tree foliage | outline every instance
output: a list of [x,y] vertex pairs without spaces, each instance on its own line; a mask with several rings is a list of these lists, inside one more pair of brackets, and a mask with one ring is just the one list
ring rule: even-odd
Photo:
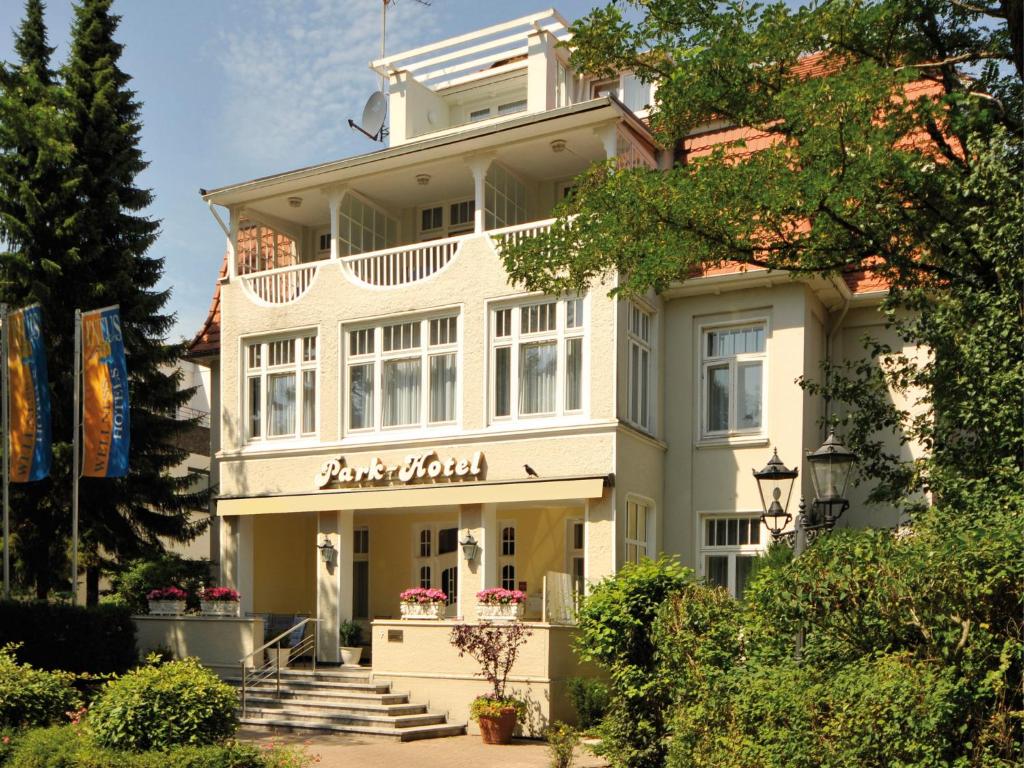
[[129,365],[132,441],[129,477],[117,480],[81,480],[81,536],[91,602],[95,601],[99,568],[107,558],[130,558],[163,550],[159,537],[188,541],[202,530],[190,520],[190,511],[205,508],[205,496],[187,493],[192,477],[169,477],[168,470],[186,458],[176,439],[189,423],[174,420],[175,411],[192,393],[177,390],[178,379],[161,368],[178,360],[182,348],[164,341],[174,317],[164,311],[169,293],[156,287],[163,270],[163,259],[148,254],[160,226],[144,214],[153,197],[135,181],[146,166],[139,144],[141,106],[118,64],[123,47],[114,38],[120,18],[110,11],[111,0],[83,0],[76,6],[68,61],[57,73],[52,69],[41,0],[26,0],[26,12],[14,45],[20,61],[3,66],[0,81],[0,267],[0,297],[15,307],[38,301],[43,308],[49,362],[55,460],[51,478],[14,489],[13,512],[18,575],[23,582],[34,582],[39,598],[51,591],[54,571],[62,572],[70,517],[74,310],[120,305]]
[[[844,438],[868,460],[863,467],[877,482],[875,500],[919,499],[923,489],[956,503],[967,483],[981,479],[1019,490],[1024,466],[1024,362],[1022,223],[1022,21],[1019,1],[983,4],[944,0],[830,0],[792,9],[783,3],[709,2],[705,0],[657,0],[608,4],[573,24],[572,61],[579,70],[598,74],[627,69],[658,85],[651,130],[664,147],[676,150],[677,161],[670,170],[620,169],[608,162],[586,171],[550,232],[504,250],[505,264],[513,278],[531,288],[549,291],[581,290],[615,274],[618,293],[661,289],[715,266],[785,270],[797,277],[837,278],[854,269],[885,279],[890,289],[881,309],[907,347],[928,348],[932,354],[917,358],[869,340],[870,363],[853,370],[830,368],[810,389],[850,405]],[[928,462],[907,465],[885,449],[880,430],[921,443],[932,452]],[[713,152],[694,152],[690,132],[731,125]],[[884,401],[890,391],[908,391],[921,407],[902,410]],[[626,20],[626,7],[639,11],[639,21]]]

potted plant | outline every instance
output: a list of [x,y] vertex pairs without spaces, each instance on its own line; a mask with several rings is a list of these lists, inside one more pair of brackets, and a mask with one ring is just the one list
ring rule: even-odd
[[352,621],[342,621],[339,630],[340,652],[342,664],[346,666],[358,666],[362,651],[362,629],[360,625]]
[[468,654],[480,664],[482,670],[478,674],[486,679],[491,689],[487,694],[477,697],[471,704],[470,715],[479,725],[483,741],[488,744],[509,744],[517,723],[526,713],[526,703],[506,692],[507,679],[515,663],[520,648],[532,633],[527,626],[519,622],[496,624],[484,622],[479,624],[460,624],[454,627],[451,634],[451,642],[458,649],[460,657]]
[[477,593],[477,616],[482,621],[505,620],[516,620],[522,618],[527,597],[526,593],[519,590],[510,590],[502,588],[490,588]]
[[240,595],[236,590],[226,587],[209,587],[200,591],[200,599],[201,613],[205,616],[232,617],[238,617],[240,610]]
[[402,619],[425,619],[440,620],[444,619],[447,600],[447,596],[442,590],[435,588],[411,588],[400,593],[400,607]]
[[161,615],[174,616],[183,614],[186,606],[186,592],[178,587],[171,586],[151,590],[147,593],[148,611],[150,615]]

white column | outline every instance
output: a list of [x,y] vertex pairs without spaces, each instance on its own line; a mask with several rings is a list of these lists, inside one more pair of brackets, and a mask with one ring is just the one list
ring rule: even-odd
[[253,520],[251,516],[235,516],[220,518],[222,525],[220,540],[220,585],[232,587],[240,593],[240,612],[243,617],[253,611],[253,587],[254,583],[253,572],[254,547]]
[[233,281],[237,276],[237,262],[238,258],[237,249],[239,225],[239,221],[241,214],[241,208],[231,207],[229,210],[229,235],[227,239],[228,267],[228,275]]
[[481,590],[493,587],[499,586],[499,578],[498,567],[500,531],[498,530],[496,504],[483,504],[481,515],[481,527],[483,538],[481,544],[482,570],[480,586]]
[[484,225],[485,185],[486,175],[494,156],[492,154],[469,157],[466,161],[472,173],[474,182],[474,199],[475,203],[474,220],[474,232],[481,233],[486,229]]
[[611,159],[616,157],[618,151],[617,147],[618,143],[617,129],[618,125],[617,122],[594,129],[594,134],[602,143],[605,149],[606,159]]
[[313,545],[318,547],[326,541],[332,545],[334,552],[331,562],[325,563],[318,548],[316,555],[317,586],[317,657],[320,662],[339,663],[340,658],[338,634],[341,622],[352,618],[353,526],[354,514],[352,510],[336,511],[320,512],[318,516],[317,538]]
[[343,200],[345,194],[345,190],[337,190],[331,192],[329,198],[330,220],[330,259],[337,260],[340,255],[340,223],[339,218],[340,206]]

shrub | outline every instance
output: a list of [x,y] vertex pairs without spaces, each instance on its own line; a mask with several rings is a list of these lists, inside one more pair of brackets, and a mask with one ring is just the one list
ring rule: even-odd
[[124,750],[142,751],[188,744],[194,745],[213,744],[231,736],[237,728],[235,712],[237,697],[233,688],[219,680],[213,672],[204,668],[194,658],[164,664],[141,667],[106,685],[92,706],[88,719],[88,727],[95,741],[101,746]]
[[78,709],[81,705],[80,699],[72,684],[73,676],[69,674],[35,669],[28,664],[18,664],[14,656],[16,645],[8,645],[0,648],[0,727],[13,728],[43,726],[66,721],[66,713]]
[[356,647],[362,645],[362,628],[358,623],[351,621],[342,621],[339,627],[339,643],[341,647]]
[[577,731],[564,723],[556,722],[546,730],[545,735],[547,741],[551,768],[571,768],[574,762],[574,754],[575,748],[579,742],[579,735]]
[[0,644],[23,643],[17,654],[20,661],[42,669],[99,674],[124,672],[137,664],[136,630],[129,611],[122,607],[104,606],[88,608],[38,602],[2,601],[0,605]]
[[123,572],[115,575],[113,579],[113,589],[108,601],[128,608],[131,613],[141,614],[147,611],[147,594],[153,590],[172,586],[182,589],[186,594],[187,608],[199,609],[199,590],[211,584],[210,563],[206,560],[190,560],[173,553],[167,553],[157,558],[132,561]]
[[578,655],[585,661],[594,661],[609,671],[611,695],[608,714],[600,726],[602,742],[598,750],[618,765],[627,765],[633,768],[660,768],[664,762],[668,712],[671,696],[671,685],[661,677],[653,635],[654,624],[663,603],[692,584],[692,572],[679,565],[674,559],[664,557],[658,560],[644,560],[637,564],[627,564],[614,576],[601,581],[583,601],[579,613]]
[[609,706],[610,692],[607,684],[598,679],[581,677],[575,677],[567,680],[567,693],[577,715],[578,727],[584,731],[596,727],[602,720]]

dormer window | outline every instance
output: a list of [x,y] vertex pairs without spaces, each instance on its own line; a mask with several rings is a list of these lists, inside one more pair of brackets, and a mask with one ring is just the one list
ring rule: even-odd
[[491,111],[489,107],[481,108],[470,111],[469,116],[469,122],[474,122],[486,119],[490,117]]
[[497,115],[502,116],[525,111],[527,108],[527,99],[523,99],[498,105],[497,110]]

